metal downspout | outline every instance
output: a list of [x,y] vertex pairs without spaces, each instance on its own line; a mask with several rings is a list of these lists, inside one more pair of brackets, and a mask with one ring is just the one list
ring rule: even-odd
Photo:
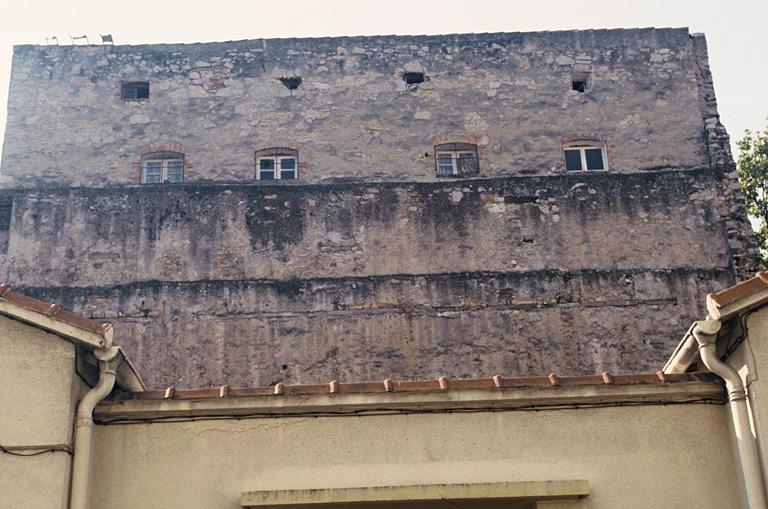
[[729,408],[733,426],[733,432],[737,447],[739,472],[745,494],[747,509],[768,509],[757,441],[751,430],[749,410],[747,405],[745,388],[741,378],[735,369],[721,361],[716,352],[716,344],[717,334],[721,326],[719,320],[708,319],[703,321],[697,321],[693,329],[692,334],[698,344],[699,354],[704,365],[712,372],[719,376],[725,381],[728,394]]
[[96,386],[86,393],[78,405],[75,420],[74,443],[74,455],[73,459],[69,509],[86,509],[88,504],[92,433],[93,425],[93,412],[97,404],[110,394],[115,384],[117,373],[117,368],[120,362],[119,349],[111,346],[107,348],[93,351],[99,362],[100,375]]

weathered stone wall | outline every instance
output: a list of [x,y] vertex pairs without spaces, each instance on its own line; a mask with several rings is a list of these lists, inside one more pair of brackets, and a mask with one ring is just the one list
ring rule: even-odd
[[[387,180],[431,180],[435,178],[434,144],[449,141],[464,141],[478,144],[481,175],[552,174],[564,171],[562,145],[565,135],[593,134],[606,140],[611,171],[700,167],[730,159],[711,158],[709,144],[721,141],[703,37],[691,36],[686,29],[636,29],[529,33],[265,40],[179,45],[63,47],[17,46],[14,53],[4,154],[0,171],[7,186],[94,185],[136,182],[141,153],[170,147],[186,154],[186,180],[253,181],[255,150],[272,146],[289,146],[299,149],[300,179],[310,182],[336,178]],[[150,99],[126,102],[120,98],[121,82],[139,79],[150,81]],[[573,71],[590,73],[589,89],[583,94],[570,89]],[[404,71],[423,71],[429,81],[410,87],[403,80]],[[294,92],[286,88],[278,78],[300,75],[302,83]]]
[[16,196],[5,267],[8,281],[27,285],[96,286],[138,281],[188,281],[213,279],[339,277],[364,275],[417,274],[470,271],[508,271],[653,268],[729,268],[732,251],[723,232],[730,211],[723,189],[730,181],[719,171],[701,170],[689,172],[659,172],[640,174],[577,174],[554,177],[513,177],[459,182],[302,186],[206,185],[154,186],[21,192]]
[[[753,273],[758,252],[746,217],[725,130],[718,116],[704,38],[681,28],[506,34],[270,40],[184,45],[60,47],[19,46],[15,51],[0,186],[0,276],[26,293],[117,324],[118,334],[151,386],[244,385],[343,379],[451,377],[656,370],[690,320],[703,317],[703,295]],[[478,144],[480,176],[436,181],[433,145],[453,141]],[[283,145],[299,150],[299,180],[290,184],[254,182],[254,150]],[[606,141],[610,172],[564,172],[562,144],[571,135],[591,135]],[[156,149],[185,153],[185,185],[138,185],[140,156]],[[122,81],[149,80],[150,99],[126,102],[119,97]],[[573,72],[589,72],[589,87],[583,94],[570,89]],[[402,79],[404,72],[423,71],[428,81],[408,87]],[[301,76],[301,86],[290,92],[278,78]]]
[[579,174],[543,177],[511,177],[455,182],[338,184],[315,186],[281,186],[200,184],[16,191],[7,253],[3,261],[7,279],[28,294],[116,324],[121,345],[128,348],[150,386],[244,385],[346,379],[486,376],[496,372],[506,375],[654,370],[662,363],[689,322],[704,315],[703,294],[732,284],[737,276],[736,257],[753,262],[755,253],[731,246],[728,231],[743,223],[742,209],[732,204],[729,173],[717,169],[619,174]]
[[142,283],[100,288],[25,288],[23,292],[116,324],[121,346],[128,350],[147,384],[155,389],[165,386],[191,387],[230,384],[234,386],[268,385],[274,383],[314,383],[332,380],[424,379],[443,375],[452,378],[487,376],[497,373],[507,376],[528,376],[556,372],[560,374],[655,371],[662,365],[690,322],[704,315],[702,294],[734,284],[729,269],[685,269],[663,270],[637,270],[486,272],[309,279],[290,281],[261,280]]

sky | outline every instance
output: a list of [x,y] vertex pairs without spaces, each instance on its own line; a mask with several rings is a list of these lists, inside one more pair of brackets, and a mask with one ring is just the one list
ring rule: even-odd
[[221,0],[214,2],[187,0],[132,0],[128,3],[97,0],[5,0],[0,6],[0,134],[4,128],[13,44],[44,44],[46,36],[57,36],[62,44],[69,44],[69,36],[87,35],[91,42],[100,41],[99,34],[112,34],[116,44],[129,44],[218,41],[260,38],[290,37],[501,32],[602,28],[667,27],[689,27],[691,31],[706,33],[721,118],[732,137],[732,144],[743,135],[745,129],[762,130],[768,125],[768,45],[768,0],[526,0],[377,0],[293,0],[289,1]]

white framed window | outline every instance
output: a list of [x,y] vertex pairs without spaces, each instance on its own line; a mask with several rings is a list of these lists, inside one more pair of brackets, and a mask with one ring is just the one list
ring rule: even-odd
[[293,149],[277,147],[256,151],[256,176],[258,180],[292,180],[298,178],[298,152]]
[[464,143],[448,143],[435,146],[436,172],[438,176],[460,176],[477,174],[479,170],[477,151],[476,145]]
[[574,142],[563,147],[565,157],[566,171],[584,171],[607,170],[608,166],[605,147],[605,144],[601,142]]
[[182,183],[184,179],[184,158],[183,154],[172,152],[158,152],[149,154],[142,157],[142,169],[141,182],[145,184],[160,183]]

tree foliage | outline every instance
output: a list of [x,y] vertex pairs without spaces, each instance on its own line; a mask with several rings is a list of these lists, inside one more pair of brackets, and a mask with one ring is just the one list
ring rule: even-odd
[[763,256],[764,262],[768,262],[768,127],[764,131],[753,133],[747,129],[744,138],[737,143],[740,153],[738,164],[738,172],[748,214],[753,218],[757,236]]

